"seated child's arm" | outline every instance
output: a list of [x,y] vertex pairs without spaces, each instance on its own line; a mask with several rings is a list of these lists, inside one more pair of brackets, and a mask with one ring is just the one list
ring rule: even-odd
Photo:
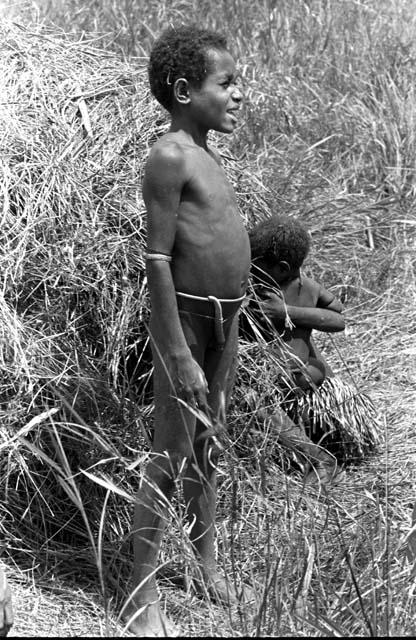
[[338,313],[341,313],[345,310],[341,302],[335,298],[333,294],[320,286],[318,299],[316,306],[321,308],[325,308],[334,311]]
[[[148,259],[146,265],[151,305],[152,320],[157,324],[157,346],[165,362],[176,390],[187,401],[195,400],[205,406],[207,385],[204,373],[193,358],[183,332],[179,317],[174,283],[170,264],[167,260]],[[172,255],[175,241],[181,194],[187,179],[185,163],[181,149],[172,143],[163,147],[154,148],[147,162],[143,184],[143,195],[147,211],[147,250],[149,254],[162,254],[168,256]]]
[[272,291],[267,291],[262,294],[263,299],[260,305],[261,311],[275,323],[281,325],[285,320],[287,314],[294,325],[301,328],[314,329],[326,332],[337,332],[345,329],[345,322],[343,316],[339,312],[325,308],[309,307],[300,307],[292,305],[285,305],[283,298]]

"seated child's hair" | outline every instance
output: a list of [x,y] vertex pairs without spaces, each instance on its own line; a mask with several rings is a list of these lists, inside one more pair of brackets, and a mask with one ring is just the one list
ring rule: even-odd
[[310,238],[309,233],[299,220],[292,217],[277,215],[274,215],[262,221],[256,225],[249,231],[252,259],[259,258],[263,258],[268,265],[272,266],[280,261],[285,261],[290,265],[291,269],[295,269],[301,266],[309,251],[310,245]]
[[208,30],[199,28],[194,25],[176,27],[170,27],[164,31],[154,44],[151,51],[148,69],[150,86],[152,93],[159,103],[170,112],[173,105],[173,85],[177,79],[184,78],[196,88],[200,87],[209,70],[209,60],[207,54],[208,49],[225,50],[227,46],[226,37]]

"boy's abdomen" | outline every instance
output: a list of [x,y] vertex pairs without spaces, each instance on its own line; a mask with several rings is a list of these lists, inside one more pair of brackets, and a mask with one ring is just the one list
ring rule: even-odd
[[196,225],[183,234],[173,255],[172,272],[176,289],[188,293],[205,296],[212,295],[222,298],[236,298],[244,294],[247,284],[250,267],[250,249],[248,235],[240,219],[236,217],[228,221],[228,225],[220,224],[215,225],[208,219],[205,226],[200,224]]

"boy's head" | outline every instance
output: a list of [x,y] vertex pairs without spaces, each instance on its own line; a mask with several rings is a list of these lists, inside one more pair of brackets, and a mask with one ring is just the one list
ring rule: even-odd
[[310,237],[308,232],[298,219],[291,217],[278,215],[274,215],[257,224],[249,232],[252,259],[257,264],[268,271],[280,268],[284,271],[294,273],[299,270],[309,251],[310,245]]
[[221,35],[192,25],[166,29],[155,43],[151,51],[148,70],[151,91],[161,105],[171,112],[174,104],[174,83],[181,78],[187,80],[189,84],[196,88],[200,87],[210,69],[210,58],[208,54],[210,50],[226,51],[227,46],[226,39]]

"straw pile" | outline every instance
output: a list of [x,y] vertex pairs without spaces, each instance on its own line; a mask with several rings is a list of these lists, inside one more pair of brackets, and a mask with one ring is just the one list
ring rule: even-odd
[[122,377],[119,364],[126,349],[126,336],[133,346],[148,311],[143,268],[143,206],[139,196],[142,165],[149,144],[164,124],[145,88],[145,65],[133,67],[104,52],[65,39],[53,38],[40,29],[31,31],[3,22],[0,26],[0,80],[2,100],[0,107],[0,174],[3,241],[0,253],[2,284],[0,296],[1,332],[1,410],[2,425],[0,477],[3,494],[1,503],[13,504],[13,513],[4,507],[3,530],[11,543],[30,550],[34,539],[44,540],[65,527],[69,536],[80,530],[77,525],[66,527],[74,516],[76,490],[68,485],[67,477],[113,451],[111,441],[127,443]]
[[[125,470],[132,461],[144,458],[149,445],[147,430],[151,421],[151,406],[142,403],[148,390],[148,362],[143,363],[144,381],[130,386],[130,373],[146,349],[145,330],[149,309],[144,268],[144,209],[140,189],[144,162],[150,146],[166,129],[168,121],[148,92],[146,59],[137,59],[134,65],[123,62],[113,54],[63,37],[56,37],[35,26],[31,30],[4,21],[0,23],[0,145],[0,184],[3,239],[0,255],[2,282],[0,293],[1,437],[0,483],[2,488],[0,525],[10,545],[28,550],[47,538],[79,539],[87,545],[88,532],[99,526],[104,491],[78,472],[108,459],[109,476],[131,490],[132,474]],[[243,164],[233,161],[227,152],[225,161],[244,210],[247,206],[248,172]],[[114,527],[117,537],[126,530],[128,515],[125,506],[117,510]],[[13,503],[13,514],[6,506]]]

